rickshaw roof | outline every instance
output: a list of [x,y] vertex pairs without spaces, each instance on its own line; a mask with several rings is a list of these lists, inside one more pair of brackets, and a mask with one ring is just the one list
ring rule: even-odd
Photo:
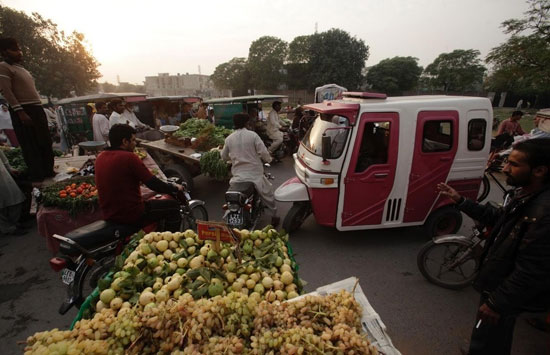
[[119,98],[124,99],[129,102],[143,101],[146,97],[146,94],[140,93],[127,92],[125,93],[103,93],[87,95],[75,97],[61,99],[55,104],[64,105],[62,104],[83,103],[94,102]]
[[428,104],[426,106],[434,105],[440,107],[444,105],[455,105],[459,103],[474,102],[487,104],[490,106],[489,100],[483,97],[463,96],[433,95],[400,96],[390,97],[386,97],[373,95],[367,96],[353,95],[341,99],[312,104],[303,105],[305,110],[313,110],[321,113],[330,114],[335,114],[340,113],[345,115],[349,112],[350,123],[354,124],[356,119],[356,115],[360,110],[361,106],[367,107],[371,105],[377,109],[387,109],[394,108],[408,103],[420,105]]
[[288,99],[288,96],[284,95],[253,95],[249,96],[244,96],[224,98],[220,98],[203,101],[206,103],[211,104],[234,103],[244,102],[263,101],[274,101],[278,99]]
[[161,96],[147,97],[146,101],[182,101],[191,103],[198,102],[202,99],[198,96],[188,96],[174,95],[172,96]]

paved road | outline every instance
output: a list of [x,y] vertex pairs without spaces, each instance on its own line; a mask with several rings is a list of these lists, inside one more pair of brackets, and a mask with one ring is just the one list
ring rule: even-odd
[[[404,354],[459,354],[459,346],[467,343],[477,307],[478,296],[472,288],[456,291],[442,289],[425,281],[416,266],[416,253],[426,241],[420,228],[404,228],[374,231],[342,232],[316,225],[311,216],[299,231],[291,235],[291,242],[300,266],[300,276],[307,281],[306,291],[352,276],[357,276],[364,291],[375,310],[380,314],[396,347]],[[35,227],[30,234],[18,237],[5,237],[0,240],[0,323],[1,354],[17,354],[22,352],[23,346],[16,343],[37,331],[55,328],[67,328],[76,314],[74,309],[64,316],[58,315],[57,310],[64,295],[64,290],[58,275],[49,268],[48,261],[50,255],[46,248],[44,239],[37,234]],[[550,354],[550,336],[529,327],[521,318],[516,325],[513,354]],[[226,184],[213,181],[204,177],[197,177],[193,196],[206,201],[211,219],[220,219],[222,215],[221,206]],[[293,175],[292,161],[288,158],[282,163],[271,168],[277,186]],[[290,208],[288,204],[279,204],[280,213],[283,217]],[[499,193],[493,189],[489,199],[497,201],[502,200]],[[465,218],[461,231],[467,233],[472,223]]]

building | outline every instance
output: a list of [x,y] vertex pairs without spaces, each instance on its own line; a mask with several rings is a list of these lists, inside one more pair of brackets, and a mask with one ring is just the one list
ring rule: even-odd
[[231,90],[219,90],[215,88],[208,75],[192,74],[183,74],[171,75],[168,73],[159,73],[158,76],[147,76],[145,79],[145,90],[148,96],[171,96],[175,95],[194,96],[200,96],[204,98],[224,97],[231,96]]

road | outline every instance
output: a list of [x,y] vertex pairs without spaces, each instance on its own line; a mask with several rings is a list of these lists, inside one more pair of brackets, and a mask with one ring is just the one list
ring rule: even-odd
[[[299,274],[307,282],[306,291],[312,291],[318,287],[353,276],[359,277],[362,288],[373,307],[380,315],[396,348],[404,354],[459,354],[459,346],[467,344],[477,308],[478,295],[471,287],[458,291],[447,290],[426,282],[416,267],[416,255],[421,246],[427,241],[420,227],[369,231],[343,232],[319,226],[311,216],[298,231],[291,235],[290,241],[300,265]],[[24,346],[16,343],[36,332],[54,328],[67,329],[77,311],[73,309],[63,316],[56,313],[65,291],[58,275],[49,268],[48,260],[51,256],[46,247],[44,238],[38,235],[35,226],[28,235],[3,237],[0,242],[0,324],[1,354],[21,354]],[[512,354],[550,354],[550,336],[528,326],[523,318],[517,322]],[[193,197],[205,200],[211,220],[220,220],[222,215],[221,205],[227,185],[202,176],[195,179],[195,189],[192,193]],[[293,176],[292,160],[287,157],[283,162],[270,168],[276,186]],[[488,200],[502,201],[501,193],[493,188]],[[279,204],[279,214],[283,217],[290,208],[290,204]],[[472,223],[465,217],[461,232],[468,233]]]

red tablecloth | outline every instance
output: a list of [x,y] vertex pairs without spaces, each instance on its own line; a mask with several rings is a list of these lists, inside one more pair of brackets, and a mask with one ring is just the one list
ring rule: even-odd
[[[53,236],[53,234],[63,235],[73,230],[101,219],[103,215],[97,206],[91,210],[78,213],[75,217],[71,217],[68,211],[53,207],[48,207],[40,206],[36,214],[37,219],[38,231],[40,235],[46,238],[47,248],[55,255],[59,249],[59,242]],[[159,175],[164,176],[152,158],[148,155],[143,161],[150,170],[155,168],[159,170]],[[142,185],[141,190],[143,200],[147,200],[156,194],[155,192]]]

